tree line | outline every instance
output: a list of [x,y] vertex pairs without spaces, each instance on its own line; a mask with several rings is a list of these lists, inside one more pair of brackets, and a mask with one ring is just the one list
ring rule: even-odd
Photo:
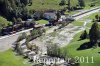
[[[19,18],[19,17],[23,19],[24,20],[25,20],[32,17],[32,15],[34,12],[34,10],[30,10],[30,11],[25,7],[27,6],[31,6],[32,5],[32,1],[34,0],[0,0],[0,15],[3,16],[9,20],[12,20],[14,18]],[[62,1],[58,4],[62,6],[65,5],[67,5],[67,9],[70,10],[74,10],[80,8],[84,8],[86,4],[84,3],[86,3],[85,0],[60,0]]]
[[29,14],[27,13],[29,13],[26,7],[27,5],[31,5],[32,4],[32,0],[0,0],[0,15],[4,16],[5,17],[10,20],[14,17],[18,18],[19,17],[23,18],[24,19],[28,18],[29,16]]
[[[62,6],[67,5],[68,10],[70,10],[80,9],[84,8],[86,5],[86,1],[84,0],[60,0],[62,1],[58,4]],[[95,6],[95,0],[90,1],[91,3],[90,7],[91,6],[93,6],[91,5]]]

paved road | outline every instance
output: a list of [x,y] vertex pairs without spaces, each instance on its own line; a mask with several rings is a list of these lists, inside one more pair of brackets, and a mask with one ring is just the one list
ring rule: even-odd
[[4,36],[0,38],[0,52],[7,50],[10,48],[11,48],[12,44],[17,40],[18,36],[19,36],[23,33],[25,32],[25,33],[29,34],[29,31],[33,29],[32,28],[30,29],[19,32],[16,33],[11,35]]

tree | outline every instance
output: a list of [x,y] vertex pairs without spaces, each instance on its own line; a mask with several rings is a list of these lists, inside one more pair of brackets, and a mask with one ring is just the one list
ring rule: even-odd
[[21,18],[17,18],[17,21],[18,23],[22,23],[22,19]]
[[29,4],[30,0],[21,0],[19,1],[25,5]]
[[86,39],[88,35],[85,29],[84,31],[81,35],[80,38],[81,40]]
[[68,9],[70,10],[71,9],[71,5],[70,0],[68,0]]
[[17,51],[21,56],[22,52],[21,45],[22,44],[18,43],[24,39],[26,39],[27,35],[26,33],[22,33],[17,39],[15,46],[15,51]]
[[100,22],[100,15],[98,21]]
[[17,22],[17,20],[14,16],[12,19],[13,24],[16,24]]
[[98,45],[98,43],[100,40],[100,28],[97,22],[93,23],[93,24],[89,32],[89,35],[90,41],[93,47],[93,45]]
[[4,8],[5,6],[4,12],[6,13],[3,13],[7,16],[9,16],[9,12],[11,12],[11,2],[10,4],[9,0],[4,0]]
[[61,14],[58,10],[56,16],[57,14],[57,19],[58,21],[61,16]]
[[97,15],[99,14],[95,15],[95,19],[98,20],[99,20],[99,15]]
[[36,38],[38,35],[38,33],[39,31],[35,29],[31,31],[31,35],[32,39]]
[[14,11],[16,8],[16,4],[14,0],[10,0],[11,6]]
[[22,55],[22,50],[20,46],[20,43],[18,41],[15,45],[15,51],[21,55]]
[[22,44],[18,43],[24,39],[26,39],[27,35],[26,33],[22,33],[22,35],[18,37],[15,45],[15,51],[17,51],[21,56],[22,52],[21,45]]
[[30,6],[32,5],[32,0],[29,0]]
[[75,9],[76,7],[77,9],[78,1],[76,0],[68,0],[68,10],[70,11]]
[[27,34],[26,33],[22,33],[22,35],[18,37],[16,42],[18,42],[26,38],[27,38]]
[[63,6],[61,5],[66,5],[66,1],[64,0],[60,0],[62,1],[58,4],[60,5]]
[[50,43],[47,47],[47,54],[50,56],[60,57],[61,54],[59,53],[61,53],[60,50],[59,46],[56,44],[51,44],[50,46]]
[[[2,15],[7,18],[7,19],[12,20],[13,17],[18,18],[18,17],[21,17],[22,18],[22,17],[26,17],[26,14],[28,14],[27,9],[25,9],[28,4],[32,4],[32,0],[3,0],[2,1],[0,0],[0,8],[1,10],[0,10],[0,15]],[[23,12],[24,11],[24,12]],[[23,14],[24,13],[24,14]]]
[[29,16],[29,12],[27,8],[23,7],[21,15],[22,13],[22,16],[23,14],[22,19],[27,20]]
[[80,8],[85,7],[85,2],[84,1],[86,0],[78,0],[79,4],[79,6],[82,7]]
[[95,6],[96,2],[96,0],[92,0],[90,6],[91,7]]

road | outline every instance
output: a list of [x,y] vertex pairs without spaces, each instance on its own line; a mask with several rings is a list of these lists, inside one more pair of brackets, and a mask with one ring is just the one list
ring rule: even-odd
[[83,11],[73,15],[71,16],[76,20],[78,20],[84,17],[92,14],[100,11],[100,6],[98,7],[97,7],[87,10]]
[[33,29],[32,28],[30,29],[19,32],[16,33],[11,35],[4,36],[0,38],[0,52],[7,50],[10,48],[11,48],[12,44],[17,40],[18,36],[19,36],[23,33],[25,32],[25,33],[29,34],[29,31]]

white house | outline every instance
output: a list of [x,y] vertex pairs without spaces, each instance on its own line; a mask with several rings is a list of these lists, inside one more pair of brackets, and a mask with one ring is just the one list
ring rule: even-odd
[[56,13],[51,12],[47,12],[43,14],[43,17],[48,20],[52,20],[50,19],[56,20],[57,18]]

